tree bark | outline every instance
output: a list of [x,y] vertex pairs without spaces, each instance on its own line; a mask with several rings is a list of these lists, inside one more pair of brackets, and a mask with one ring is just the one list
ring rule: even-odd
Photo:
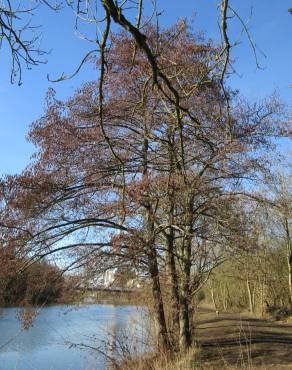
[[[188,226],[186,232],[186,236],[184,245],[182,247],[182,256],[183,274],[181,291],[180,300],[180,346],[181,350],[187,350],[191,346],[192,342],[192,337],[190,327],[189,303],[191,294],[190,289],[190,283],[191,261],[191,243],[192,239],[191,232],[191,226]],[[191,216],[189,214],[189,224],[190,225]]]
[[172,336],[172,340],[175,344],[180,328],[179,301],[179,284],[176,264],[175,255],[175,232],[173,228],[174,220],[175,202],[175,198],[173,186],[173,178],[175,171],[177,168],[177,163],[175,160],[175,137],[174,133],[175,129],[171,123],[168,128],[168,139],[169,173],[167,195],[168,193],[168,215],[169,231],[166,237],[168,259],[167,257],[168,268],[170,276],[171,290],[171,305],[172,321],[171,326]]
[[151,202],[148,189],[149,182],[148,173],[148,149],[149,149],[147,137],[147,129],[145,126],[145,137],[143,145],[143,179],[145,183],[144,200],[144,218],[146,249],[146,253],[148,260],[148,268],[152,283],[152,290],[156,320],[158,325],[158,348],[169,351],[170,345],[165,317],[160,281],[159,276],[159,271],[157,257],[157,252],[155,246],[155,221]]
[[189,300],[187,296],[183,293],[180,300],[180,347],[182,351],[186,350],[191,346],[192,342],[192,338],[190,329],[189,310]]
[[155,248],[150,248],[148,255],[148,266],[152,282],[152,291],[154,303],[154,308],[157,322],[158,326],[158,348],[165,350],[170,350],[170,343],[168,335],[165,317],[164,310],[163,300],[162,298],[160,282],[159,277],[159,273],[157,261],[157,257]]
[[228,309],[228,289],[226,283],[225,283],[223,288],[222,291],[222,300],[223,310],[226,312]]
[[249,279],[247,278],[246,284],[247,282],[247,287],[249,302],[249,308],[251,313],[254,314],[254,303],[253,296],[250,283]]
[[160,282],[159,275],[159,271],[157,257],[157,252],[155,246],[155,229],[154,216],[152,210],[151,204],[147,201],[145,205],[145,216],[144,220],[146,231],[146,251],[148,259],[148,267],[152,282],[152,291],[154,303],[154,308],[157,322],[158,326],[158,347],[165,350],[169,350],[170,346],[165,316]]
[[288,275],[289,295],[289,300],[290,306],[292,309],[292,244],[289,226],[288,218],[286,216],[284,219],[284,224],[286,236],[287,254]]
[[171,281],[171,301],[172,323],[172,333],[173,341],[179,332],[180,323],[179,314],[179,290],[178,279],[175,261],[174,250],[174,234],[172,229],[167,238],[167,242],[168,262],[169,270]]
[[215,311],[217,311],[217,306],[215,298],[215,295],[214,288],[212,280],[211,281],[210,286],[211,296]]

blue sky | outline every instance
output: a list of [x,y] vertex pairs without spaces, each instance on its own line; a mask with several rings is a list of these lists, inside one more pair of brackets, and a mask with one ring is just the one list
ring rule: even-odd
[[[22,86],[11,85],[9,78],[9,67],[5,49],[0,51],[0,175],[7,173],[13,174],[21,171],[28,163],[34,149],[25,139],[30,123],[42,115],[45,95],[48,87],[53,87],[57,92],[57,97],[62,98],[72,95],[75,89],[83,82],[96,78],[98,72],[88,64],[75,79],[55,84],[49,83],[46,76],[58,77],[62,72],[68,73],[72,72],[82,57],[90,48],[87,42],[79,39],[74,33],[74,18],[70,11],[65,11],[55,14],[46,8],[40,8],[36,15],[35,23],[42,24],[43,42],[43,48],[52,52],[48,56],[48,63],[24,72]],[[292,16],[288,13],[287,9],[292,6],[292,0],[271,1],[255,0],[232,0],[231,4],[244,20],[248,20],[253,4],[253,14],[249,26],[250,33],[254,41],[265,54],[266,58],[259,54],[260,63],[265,68],[259,71],[256,66],[246,35],[242,35],[240,45],[234,50],[233,55],[236,61],[236,68],[238,75],[232,78],[231,84],[240,90],[243,95],[250,99],[257,99],[267,96],[276,89],[287,103],[291,105],[292,91],[292,69],[291,65],[292,51]],[[190,17],[196,13],[193,24],[196,30],[205,32],[207,37],[219,40],[218,21],[219,10],[217,6],[219,1],[209,0],[158,0],[158,8],[164,11],[160,19],[161,24],[165,26],[174,23],[178,17]],[[241,33],[241,26],[237,20],[233,20],[230,30],[233,40],[237,39]],[[282,150],[292,149],[290,144],[285,144]]]

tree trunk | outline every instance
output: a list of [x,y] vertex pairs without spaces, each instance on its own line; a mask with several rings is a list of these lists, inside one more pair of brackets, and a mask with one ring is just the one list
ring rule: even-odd
[[164,311],[163,299],[162,298],[160,282],[159,277],[159,273],[157,261],[156,249],[152,247],[148,254],[148,266],[150,274],[152,281],[152,291],[154,303],[154,308],[157,322],[158,326],[158,346],[160,349],[169,350],[170,348],[170,342],[168,336],[167,328],[166,323]]
[[188,298],[184,293],[181,297],[180,302],[180,347],[182,351],[186,350],[190,347],[192,342],[190,326],[189,313],[189,307]]
[[180,321],[179,316],[179,293],[178,278],[176,268],[174,252],[173,247],[174,249],[174,239],[173,232],[172,230],[168,237],[167,243],[168,255],[168,262],[171,284],[171,301],[172,323],[172,336],[174,340],[179,332]]
[[157,258],[157,253],[155,245],[155,220],[152,206],[148,191],[149,182],[148,165],[148,151],[149,147],[147,137],[147,129],[145,126],[145,137],[143,145],[143,179],[145,183],[145,198],[143,203],[145,211],[144,214],[145,240],[146,243],[145,248],[145,252],[148,258],[148,268],[152,283],[152,290],[156,320],[158,325],[158,348],[165,350],[170,350],[170,345],[165,317],[161,288],[160,284],[158,263]]
[[177,342],[176,341],[179,331],[180,326],[179,305],[179,286],[177,270],[175,258],[175,233],[173,228],[174,220],[175,198],[173,186],[172,182],[173,178],[174,171],[177,166],[175,159],[174,127],[171,124],[168,128],[168,145],[169,167],[169,174],[167,194],[168,194],[168,215],[169,231],[166,238],[167,246],[168,260],[167,258],[168,268],[168,273],[170,274],[171,292],[171,305],[172,321],[171,325],[172,337],[173,342]]
[[291,309],[292,307],[292,244],[289,226],[288,218],[286,217],[285,216],[284,222],[286,235],[287,251],[287,257],[288,271],[288,275],[289,293],[289,299]]
[[217,306],[215,298],[215,295],[214,288],[212,280],[211,281],[210,286],[211,296],[215,311],[217,311]]
[[261,315],[263,318],[264,314],[264,297],[265,299],[264,294],[264,282],[262,279],[261,286]]
[[292,307],[292,254],[290,254],[287,256],[288,268],[288,275],[289,291],[289,298],[291,309]]
[[228,289],[225,283],[222,291],[222,300],[223,310],[226,312],[228,309]]
[[146,233],[146,251],[148,259],[148,267],[149,271],[152,281],[152,291],[154,303],[154,308],[156,316],[158,327],[158,347],[165,350],[169,350],[170,344],[168,335],[163,302],[160,282],[159,275],[159,271],[157,257],[157,252],[155,246],[155,230],[154,217],[151,205],[146,203],[145,206],[145,218],[144,218]]
[[191,240],[190,225],[186,232],[185,242],[182,248],[182,256],[183,274],[181,291],[180,300],[180,346],[181,350],[187,350],[191,346],[192,340],[190,326],[189,305],[191,293],[190,290],[191,251]]
[[249,302],[249,308],[251,313],[254,314],[254,302],[253,295],[251,289],[251,287],[249,279],[247,279],[246,284],[247,282],[247,287]]

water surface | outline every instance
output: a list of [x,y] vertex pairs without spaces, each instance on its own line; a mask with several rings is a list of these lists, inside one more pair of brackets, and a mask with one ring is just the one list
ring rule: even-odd
[[0,317],[0,370],[106,370],[109,362],[99,351],[93,350],[88,347],[94,347],[106,352],[109,357],[116,356],[116,353],[112,353],[108,350],[109,346],[122,338],[126,341],[131,340],[141,332],[140,324],[143,320],[143,309],[133,306],[96,305],[78,306],[53,306],[42,308],[29,330],[21,330],[21,324],[17,317],[20,309],[10,308],[4,309]]

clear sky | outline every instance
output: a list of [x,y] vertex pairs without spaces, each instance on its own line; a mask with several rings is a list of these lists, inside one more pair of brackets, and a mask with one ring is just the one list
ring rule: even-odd
[[[30,123],[42,115],[44,104],[44,98],[48,88],[53,87],[57,92],[57,97],[62,98],[70,96],[81,83],[96,78],[98,72],[89,65],[74,79],[56,84],[49,83],[46,76],[48,72],[52,78],[57,77],[63,72],[68,73],[72,72],[84,54],[90,47],[86,41],[80,40],[74,32],[74,18],[70,11],[65,11],[55,14],[47,8],[40,8],[36,15],[35,23],[42,24],[43,41],[42,46],[47,50],[51,50],[47,64],[36,67],[24,73],[22,86],[11,85],[9,78],[9,67],[7,61],[6,50],[0,50],[0,174],[20,172],[28,163],[34,149],[25,139]],[[233,55],[236,61],[236,68],[238,75],[232,78],[231,84],[240,90],[242,94],[251,99],[255,99],[265,97],[276,89],[287,103],[291,105],[292,91],[292,68],[291,64],[292,54],[292,16],[288,12],[288,8],[292,7],[292,0],[271,1],[257,0],[232,0],[231,4],[246,22],[249,17],[253,5],[253,13],[249,25],[250,33],[254,41],[265,54],[266,58],[259,54],[260,63],[264,69],[258,71],[246,36],[242,35],[240,45],[234,50]],[[175,22],[178,17],[191,17],[196,14],[193,24],[195,29],[204,31],[207,36],[218,41],[219,37],[218,24],[218,7],[219,0],[157,0],[159,9],[165,9],[160,19],[162,26],[170,25]],[[233,41],[240,37],[242,28],[237,20],[232,20],[231,32]],[[282,149],[288,151],[288,143]]]

